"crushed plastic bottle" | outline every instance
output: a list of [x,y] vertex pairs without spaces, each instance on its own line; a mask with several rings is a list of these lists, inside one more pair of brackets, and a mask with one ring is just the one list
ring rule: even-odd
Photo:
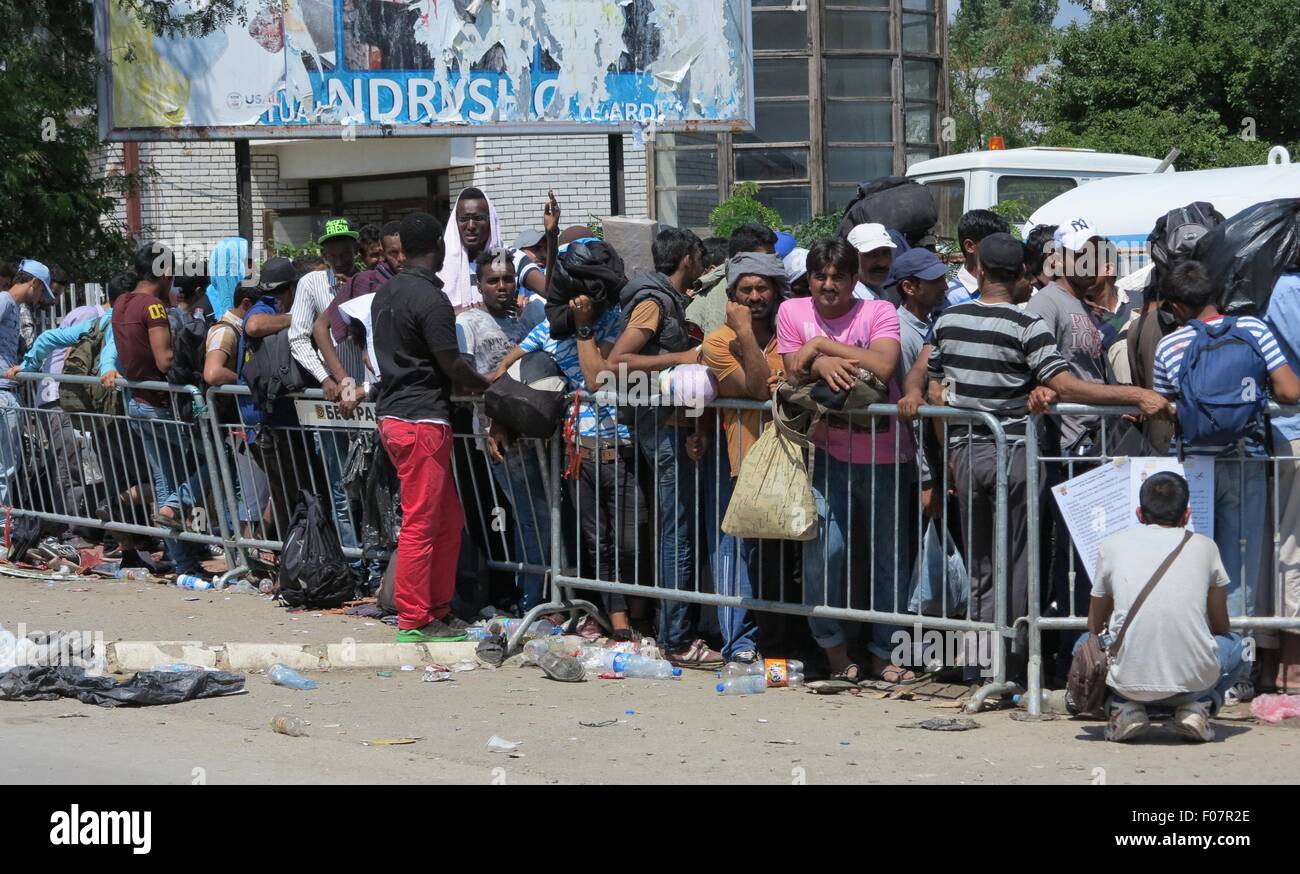
[[148,570],[144,568],[119,568],[114,574],[115,578],[119,579],[141,581],[146,581],[152,578]]
[[265,594],[269,595],[274,593],[275,587],[274,581],[268,578],[260,580],[257,584],[258,590],[261,594]]
[[306,736],[308,723],[300,717],[292,715],[278,715],[271,720],[271,726],[275,732],[293,737]]
[[729,677],[716,684],[716,690],[719,694],[728,695],[742,695],[759,694],[765,692],[767,687],[766,677],[760,674],[748,674]]
[[237,592],[243,594],[260,594],[260,589],[245,580],[241,580],[232,585],[228,584],[222,588],[227,591]]
[[[1040,701],[1042,714],[1048,714],[1067,715],[1071,713],[1067,701],[1067,690],[1063,689],[1053,690],[1042,689]],[[1030,695],[1026,694],[1013,695],[1013,701],[1018,708],[1027,710],[1030,699]]]
[[181,588],[195,590],[209,590],[213,588],[213,582],[193,575],[183,574],[177,576],[175,585]]
[[427,665],[424,670],[422,682],[442,682],[451,680],[452,676],[450,671],[444,671],[439,669],[433,665]]
[[650,659],[643,656],[617,653],[612,662],[613,671],[631,679],[656,679],[665,680],[681,677],[682,669],[663,659]]
[[171,663],[169,664],[158,664],[151,667],[151,672],[172,673],[182,673],[196,671],[201,671],[205,672],[211,670],[205,667],[197,665],[184,663]]
[[311,690],[317,688],[317,683],[313,680],[304,677],[296,671],[283,664],[278,663],[271,666],[266,672],[267,676],[274,684],[300,690]]
[[541,656],[550,651],[547,640],[539,639],[529,640],[524,646],[522,652],[524,665],[534,665],[539,664]]

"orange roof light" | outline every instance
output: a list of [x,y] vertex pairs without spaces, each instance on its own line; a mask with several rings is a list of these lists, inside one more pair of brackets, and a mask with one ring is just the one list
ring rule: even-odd
[[990,150],[1005,150],[1006,146],[1004,137],[999,135],[989,137],[988,148]]

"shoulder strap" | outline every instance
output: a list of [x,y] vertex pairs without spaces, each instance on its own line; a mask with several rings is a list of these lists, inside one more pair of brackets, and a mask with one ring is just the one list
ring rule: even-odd
[[1129,629],[1140,608],[1156,586],[1167,572],[1192,537],[1194,532],[1186,529],[1183,538],[1171,553],[1167,556],[1140,593],[1129,610],[1119,634],[1113,642],[1109,650],[1109,654],[1112,658],[1116,656]]

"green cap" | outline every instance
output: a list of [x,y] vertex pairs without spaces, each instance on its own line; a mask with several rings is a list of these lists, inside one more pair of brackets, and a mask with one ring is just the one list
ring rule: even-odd
[[359,239],[359,233],[351,229],[348,219],[344,218],[330,218],[325,225],[324,233],[318,240],[318,245],[324,245],[328,240],[339,237],[346,237],[355,241]]

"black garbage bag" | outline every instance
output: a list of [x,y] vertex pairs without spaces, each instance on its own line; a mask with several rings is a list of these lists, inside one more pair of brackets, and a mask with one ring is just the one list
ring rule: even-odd
[[84,668],[69,666],[19,666],[0,674],[0,700],[22,701],[53,700],[59,698],[75,698],[84,703],[107,707],[165,705],[202,698],[209,698],[241,693],[244,689],[244,675],[220,671],[192,671],[177,673],[155,672],[139,672],[126,681],[119,681],[108,675],[88,676]]
[[1300,198],[1286,198],[1263,202],[1246,209],[1206,233],[1197,243],[1196,258],[1203,263],[1212,281],[1221,289],[1220,310],[1226,313],[1263,315],[1267,309],[1273,288],[1281,274],[1295,269],[1300,261]]
[[616,304],[627,281],[624,262],[612,245],[600,240],[570,244],[566,252],[559,256],[553,271],[551,287],[546,298],[546,312],[553,338],[560,339],[573,335],[575,329],[568,305],[569,301],[584,294],[597,302],[604,301],[608,307]]
[[845,239],[856,225],[867,223],[878,223],[903,233],[913,245],[938,222],[938,210],[930,190],[914,180],[899,176],[886,176],[860,184],[857,194],[847,207],[839,228],[839,236]]
[[381,450],[377,432],[362,432],[352,440],[344,467],[344,483],[351,500],[360,506],[361,540],[365,547],[390,551],[396,548],[402,516],[401,511],[400,485],[395,468],[386,452]]

